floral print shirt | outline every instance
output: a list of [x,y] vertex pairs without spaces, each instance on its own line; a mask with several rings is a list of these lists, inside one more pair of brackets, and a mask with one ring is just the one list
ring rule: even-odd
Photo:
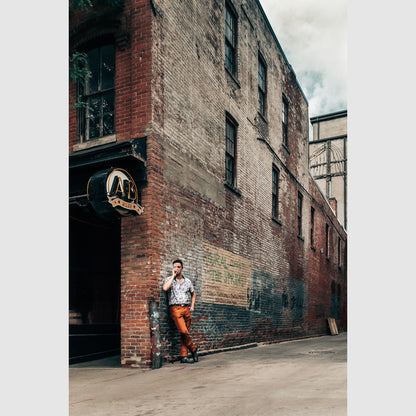
[[[175,277],[170,288],[168,291],[169,305],[182,304],[186,304],[190,305],[189,295],[194,292],[194,288],[192,283],[190,279],[184,277],[181,284]],[[171,277],[169,276],[164,279],[163,284]]]

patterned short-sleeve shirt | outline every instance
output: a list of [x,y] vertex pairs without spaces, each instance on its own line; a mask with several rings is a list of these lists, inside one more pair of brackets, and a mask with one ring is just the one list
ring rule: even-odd
[[[175,277],[170,288],[168,291],[169,305],[180,304],[190,304],[189,296],[194,292],[194,288],[192,283],[190,279],[184,277],[184,278],[181,284]],[[168,280],[170,276],[169,276],[164,279],[163,284]]]

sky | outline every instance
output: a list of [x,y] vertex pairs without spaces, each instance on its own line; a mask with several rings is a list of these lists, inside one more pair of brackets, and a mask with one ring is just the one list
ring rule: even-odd
[[296,75],[298,81],[309,103],[309,116],[312,117],[347,109],[347,0],[259,0],[281,46]]

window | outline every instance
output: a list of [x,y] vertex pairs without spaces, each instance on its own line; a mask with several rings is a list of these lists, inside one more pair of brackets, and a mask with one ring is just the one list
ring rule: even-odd
[[114,113],[115,91],[115,54],[113,45],[103,45],[87,52],[87,67],[91,73],[91,77],[85,79],[83,83],[78,83],[78,93],[85,106],[78,110],[78,133],[82,143],[83,142],[110,135],[115,133]]
[[236,168],[236,132],[237,128],[236,123],[228,117],[226,119],[226,149],[225,156],[226,154],[225,165],[225,180],[228,185],[235,186]]
[[298,236],[301,237],[302,235],[302,210],[303,196],[299,191],[298,196]]
[[278,211],[279,197],[279,176],[280,172],[276,166],[273,166],[272,179],[272,214],[273,218],[277,219],[278,217],[279,209]]
[[289,301],[287,293],[282,293],[282,306],[287,308],[289,305]]
[[336,308],[336,319],[338,319],[338,321],[341,317],[341,285],[339,284],[337,284],[337,291]]
[[289,147],[288,136],[288,102],[284,96],[283,95],[282,102],[282,137],[283,143],[287,148]]
[[310,233],[310,244],[311,248],[314,248],[314,226],[315,210],[312,206],[311,209],[311,216]]
[[258,62],[258,112],[264,116],[266,115],[266,67],[264,61],[259,55]]
[[228,70],[235,76],[237,71],[236,58],[236,44],[237,36],[236,38],[237,21],[235,13],[232,11],[231,6],[227,4],[226,6],[225,23],[225,65]]
[[326,224],[325,229],[325,254],[326,258],[329,258],[329,228],[328,224]]
[[341,239],[342,238],[338,237],[338,253],[337,255],[338,267],[341,267]]

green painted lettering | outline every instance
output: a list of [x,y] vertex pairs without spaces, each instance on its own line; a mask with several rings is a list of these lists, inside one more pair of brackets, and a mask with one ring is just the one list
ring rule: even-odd
[[213,277],[212,275],[212,280],[217,282],[221,282],[221,278],[222,272],[213,270],[212,273]]
[[225,269],[229,269],[228,268],[226,264],[226,258],[223,256],[221,256],[221,260],[220,265],[221,266]]
[[212,264],[212,253],[209,251],[204,253],[205,261],[206,262],[208,262],[211,266]]

